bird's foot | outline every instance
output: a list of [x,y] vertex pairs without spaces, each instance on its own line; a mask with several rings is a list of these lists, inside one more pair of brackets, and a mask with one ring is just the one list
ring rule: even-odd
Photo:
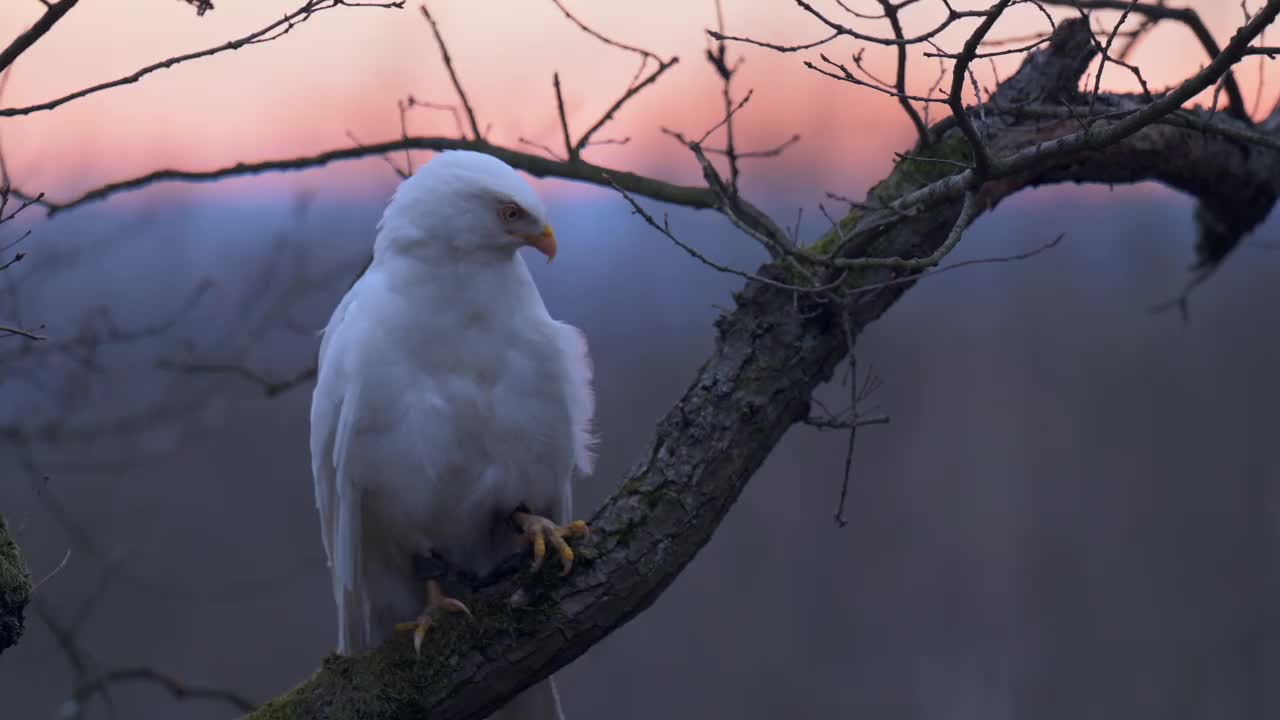
[[544,517],[518,510],[511,516],[519,528],[525,541],[531,543],[533,548],[532,570],[536,571],[540,569],[546,555],[546,543],[550,543],[560,557],[562,565],[561,575],[567,575],[571,570],[575,556],[574,551],[565,539],[580,537],[590,538],[590,529],[584,521],[576,520],[563,527]]
[[422,612],[415,621],[406,622],[397,624],[395,630],[401,631],[413,630],[413,639],[415,654],[419,654],[427,633],[437,616],[443,613],[462,613],[470,616],[470,611],[461,601],[445,595],[438,581],[432,579],[426,581],[427,593],[427,603]]

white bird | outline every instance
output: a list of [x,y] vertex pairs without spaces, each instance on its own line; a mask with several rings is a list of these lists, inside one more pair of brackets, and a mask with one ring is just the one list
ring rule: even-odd
[[[446,596],[439,582],[415,578],[413,556],[443,556],[452,565],[481,575],[531,541],[535,567],[541,564],[547,541],[559,552],[566,573],[574,557],[564,538],[586,533],[585,524],[570,522],[572,478],[592,470],[592,372],[584,334],[550,316],[518,250],[529,245],[552,259],[558,248],[542,202],[529,184],[509,165],[487,154],[449,150],[437,155],[398,187],[379,221],[371,265],[341,300],[323,333],[311,413],[311,451],[317,504],[337,609],[337,652],[350,655],[378,645],[407,624],[415,628],[415,648],[440,612],[467,610],[460,601]],[[519,695],[491,717],[512,720],[550,720],[562,717],[554,682],[551,677]]]

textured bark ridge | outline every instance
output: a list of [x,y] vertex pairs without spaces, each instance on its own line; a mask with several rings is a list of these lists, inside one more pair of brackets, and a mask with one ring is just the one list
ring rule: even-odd
[[17,643],[22,635],[24,627],[24,610],[29,600],[32,589],[30,575],[19,548],[10,534],[8,525],[4,517],[0,515],[0,653]]
[[[718,320],[715,348],[679,402],[660,423],[652,447],[590,521],[595,533],[571,576],[561,579],[550,569],[534,578],[525,573],[483,591],[469,602],[476,616],[471,622],[451,620],[434,629],[421,658],[414,658],[408,637],[399,637],[364,655],[352,658],[329,657],[314,676],[250,716],[259,720],[290,718],[424,718],[455,720],[483,718],[516,693],[567,664],[652,603],[707,542],[744,487],[788,428],[807,415],[812,391],[828,379],[851,345],[845,329],[855,336],[885,312],[912,284],[905,282],[852,293],[847,308],[752,281],[736,297],[736,309]],[[1056,157],[1020,174],[985,183],[979,195],[984,211],[1019,189],[1051,182],[1132,182],[1155,179],[1198,196],[1208,219],[1232,217],[1231,223],[1207,223],[1219,237],[1201,240],[1214,248],[1201,256],[1207,262],[1219,261],[1274,205],[1278,178],[1274,152],[1196,128],[1196,112],[1180,112],[1109,147]],[[1074,130],[1080,121],[1064,113],[1063,101],[1078,100],[1077,84],[1094,51],[1083,21],[1062,22],[1050,45],[1032,55],[986,106],[983,129],[995,155],[1007,154]],[[843,245],[847,257],[924,257],[942,245],[960,210],[958,200],[909,215],[889,209],[856,210],[810,248],[813,253]],[[914,149],[870,194],[869,203],[885,205],[962,170],[954,164],[920,158],[968,161],[970,148],[953,121],[936,124],[930,145]],[[848,277],[851,290],[900,277],[888,268],[860,268]],[[1140,107],[1141,98],[1102,94],[1096,106],[1117,110]],[[531,602],[512,610],[505,601],[519,586],[530,590]],[[1216,124],[1249,132],[1267,132],[1219,115]],[[758,273],[773,279],[788,279],[781,267],[767,264]]]

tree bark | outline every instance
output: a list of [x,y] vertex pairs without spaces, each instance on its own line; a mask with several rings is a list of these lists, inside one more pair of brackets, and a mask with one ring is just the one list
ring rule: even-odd
[[[406,635],[358,657],[329,657],[312,677],[251,715],[259,720],[290,718],[428,718],[451,720],[482,719],[520,691],[567,664],[650,605],[708,541],[749,480],[790,426],[808,415],[812,391],[829,378],[860,332],[890,308],[915,282],[909,273],[871,266],[849,273],[846,304],[751,281],[736,297],[736,309],[718,319],[715,348],[677,405],[662,419],[649,451],[591,520],[595,538],[583,546],[573,574],[561,580],[553,571],[510,578],[470,599],[474,621],[449,621],[434,629],[421,658],[415,658]],[[1017,175],[985,183],[978,193],[983,212],[1018,190],[1046,183],[1159,181],[1196,195],[1214,233],[1213,252],[1201,251],[1204,262],[1216,263],[1271,210],[1280,182],[1274,151],[1207,129],[1208,113],[1181,111],[1110,146],[1051,159]],[[1083,21],[1062,22],[1048,47],[1032,54],[986,105],[983,130],[994,155],[1003,155],[1073,131],[1082,121],[1064,112],[1063,101],[1080,100],[1076,87],[1095,50]],[[811,247],[812,253],[841,246],[845,257],[926,257],[942,245],[959,213],[959,199],[908,215],[886,208],[854,211]],[[955,162],[969,162],[969,145],[951,120],[932,127],[933,144],[915,148],[869,195],[869,205],[883,206],[962,170]],[[1118,111],[1146,104],[1133,96],[1101,95],[1095,110]],[[1270,133],[1270,124],[1257,127],[1217,115],[1212,123],[1235,133]],[[794,282],[783,264],[767,264],[757,274],[777,281]],[[520,587],[531,595],[528,604],[513,610],[506,601]]]

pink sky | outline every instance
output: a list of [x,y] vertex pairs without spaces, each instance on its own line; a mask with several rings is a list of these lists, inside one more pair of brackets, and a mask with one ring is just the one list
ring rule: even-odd
[[[408,94],[440,102],[455,102],[434,43],[415,3],[402,10],[340,8],[320,13],[281,39],[158,72],[139,83],[26,117],[0,118],[0,133],[16,183],[64,197],[97,184],[164,166],[199,168],[320,151],[350,144],[348,130],[364,141],[388,140],[399,134],[396,100]],[[432,5],[482,125],[493,123],[492,139],[511,144],[521,135],[557,147],[559,135],[550,84],[553,71],[561,72],[571,127],[580,130],[593,121],[632,77],[635,57],[603,45],[574,28],[549,1],[435,0]],[[799,64],[817,51],[785,55],[739,45],[734,51],[748,60],[736,86],[740,93],[752,87],[756,95],[740,117],[741,146],[770,145],[799,132],[804,138],[781,163],[752,166],[749,171],[809,187],[863,189],[891,163],[891,151],[909,144],[911,132],[894,101],[882,95],[819,77]],[[222,0],[202,18],[177,0],[84,0],[52,32],[15,64],[2,106],[26,105],[125,74],[170,55],[215,45],[257,29],[301,4],[301,0]],[[580,19],[615,39],[681,58],[681,63],[627,108],[604,136],[631,136],[630,146],[597,148],[588,155],[599,162],[642,170],[671,179],[695,181],[695,170],[688,154],[659,132],[660,125],[700,135],[721,113],[717,82],[702,55],[715,12],[712,0],[652,0],[636,3],[565,0]],[[822,25],[788,1],[724,0],[728,31],[790,44],[823,36]],[[1206,58],[1187,32],[1171,27],[1152,36],[1137,57],[1153,87],[1169,84],[1201,67]],[[297,175],[274,176],[268,183],[284,187],[331,185],[383,194],[394,179],[381,163],[358,163],[301,181]],[[1225,41],[1242,19],[1238,2],[1192,1],[1220,40]],[[0,23],[2,42],[28,27],[44,7],[34,0],[8,0]],[[992,36],[1015,36],[1044,27],[1037,10],[1022,5],[1003,18]],[[452,134],[454,125],[447,115],[420,110],[410,123],[414,134]],[[919,60],[912,66],[914,91],[925,91],[937,75],[936,61]],[[924,0],[904,20],[915,29],[929,27],[940,3]],[[893,56],[875,46],[867,51],[871,67],[888,77]],[[884,32],[879,24],[852,19],[828,1],[816,6],[867,31]],[[848,42],[827,46],[828,54],[845,59],[863,45]],[[1258,63],[1250,63],[1240,75],[1250,99]],[[948,32],[939,42],[956,50],[962,35]],[[1130,88],[1126,76],[1112,70],[1110,86]],[[874,13],[875,2],[854,0],[852,7]],[[986,6],[985,2],[953,2],[957,8]],[[992,68],[984,65],[979,76],[989,83]],[[1006,75],[1014,66],[1005,61],[998,70]]]

